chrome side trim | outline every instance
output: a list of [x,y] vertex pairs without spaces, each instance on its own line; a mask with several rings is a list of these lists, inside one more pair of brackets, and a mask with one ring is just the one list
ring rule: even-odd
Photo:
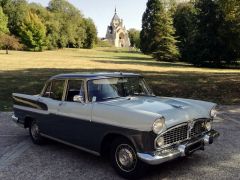
[[31,112],[33,112],[41,114],[46,114],[44,115],[49,114],[49,112],[44,110],[41,110],[37,109],[24,106],[16,105],[14,105],[13,108],[19,109]]
[[57,138],[55,138],[51,136],[41,133],[40,134],[40,135],[46,138],[51,139],[53,140],[64,144],[78,149],[81,150],[85,151],[89,153],[93,154],[97,156],[101,156],[99,155],[101,154],[95,151],[93,151],[83,147],[70,143]]

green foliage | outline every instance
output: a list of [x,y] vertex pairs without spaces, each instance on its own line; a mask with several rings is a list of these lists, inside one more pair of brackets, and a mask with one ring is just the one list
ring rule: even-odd
[[128,33],[130,41],[131,47],[134,47],[138,49],[140,48],[140,31],[133,28],[132,28],[128,30]]
[[176,30],[177,45],[178,45],[180,52],[182,61],[191,61],[191,55],[190,53],[193,46],[193,42],[196,29],[196,21],[197,23],[196,16],[196,10],[193,3],[189,2],[191,3],[181,3],[176,7],[175,12],[173,15],[174,21],[174,26]]
[[198,66],[218,67],[231,65],[232,64],[237,64],[240,58],[240,7],[239,0],[197,0],[191,2],[180,4],[178,5],[174,14],[174,25],[176,29],[176,33],[178,44],[182,57],[182,61],[186,61]]
[[29,12],[28,15],[22,24],[20,33],[22,42],[26,45],[28,49],[36,51],[42,51],[45,44],[46,33],[46,29],[40,18],[35,14],[31,12]]
[[[84,41],[86,38],[86,29],[89,27],[86,27],[85,21],[81,12],[68,2],[64,0],[51,0],[49,3],[48,10],[49,8],[50,12],[54,14],[54,18],[51,22],[51,24],[56,30],[55,32],[51,32],[48,36],[56,42],[58,47],[60,48],[67,47],[79,47],[77,48],[83,47]],[[57,34],[54,33],[57,32]]]
[[112,47],[113,45],[109,43],[109,41],[105,39],[105,40],[100,39],[98,38],[97,40],[96,47]]
[[177,42],[174,36],[175,30],[173,26],[173,21],[171,16],[171,12],[165,6],[165,5],[162,0],[148,0],[147,5],[146,11],[144,12],[142,22],[142,30],[140,34],[141,44],[141,51],[146,54],[152,54],[154,58],[157,58],[157,60],[169,61],[173,61],[177,60],[179,56],[179,52],[175,42]]
[[224,51],[222,51],[222,58],[225,64],[229,64],[236,63],[240,58],[240,9],[240,5],[239,0],[218,0],[219,11],[221,11],[223,15],[223,21],[219,29],[221,41],[223,42],[224,47]]
[[8,17],[4,14],[1,5],[0,7],[0,35],[4,33],[8,33],[9,31],[7,26],[8,22]]
[[8,26],[10,33],[14,35],[19,37],[20,35],[20,27],[22,24],[27,15],[29,10],[28,8],[28,4],[26,0],[4,0],[6,1],[2,1],[3,7],[2,5],[4,13],[8,16]]
[[[80,11],[67,1],[65,0],[51,0],[48,7],[46,8],[36,3],[32,3],[28,4],[26,0],[0,0],[0,4],[3,8],[3,12],[7,15],[8,19],[8,26],[10,33],[20,38],[22,42],[28,50],[35,50],[40,51],[44,48],[50,49],[70,47],[71,48],[82,48],[80,47],[92,48],[97,40],[96,41],[97,33],[96,28],[92,20],[84,18]],[[4,21],[0,21],[0,28],[2,25]],[[0,17],[1,19],[1,12]]]
[[88,18],[90,19],[85,19],[86,34],[86,38],[84,42],[83,47],[86,48],[90,49],[94,47],[94,46],[97,42],[97,30],[92,20],[93,19]]
[[57,19],[57,17],[53,16],[55,15],[46,9],[46,8],[39,4],[34,3],[30,3],[32,4],[29,4],[30,10],[39,17],[44,24],[46,28],[46,35],[45,44],[47,49],[54,49],[58,48],[57,41],[59,38],[59,27],[60,25]]
[[59,13],[63,13],[70,16],[74,16],[77,12],[78,15],[80,13],[78,9],[76,8],[70,3],[66,0],[52,0],[49,2],[48,9],[52,12]]
[[4,49],[6,50],[6,54],[8,54],[8,50],[11,49],[21,49],[22,47],[22,46],[19,42],[19,41],[16,37],[5,34],[2,34],[0,37],[0,46]]
[[197,10],[197,16],[196,14],[197,22],[197,33],[196,33],[194,42],[193,47],[193,56],[191,60],[192,63],[196,65],[200,65],[215,64],[220,65],[222,59],[221,54],[224,48],[224,44],[219,37],[221,36],[219,29],[223,20],[223,15],[221,11],[219,11],[218,5],[216,1],[212,0],[200,0],[196,2],[195,6]]

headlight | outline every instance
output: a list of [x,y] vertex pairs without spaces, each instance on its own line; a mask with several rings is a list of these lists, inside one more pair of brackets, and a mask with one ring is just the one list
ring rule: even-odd
[[205,125],[205,129],[206,127],[207,131],[210,131],[212,129],[212,125],[211,122],[206,122]]
[[156,143],[157,147],[162,147],[160,146],[164,145],[164,138],[162,137],[158,137],[156,141]]
[[165,126],[165,120],[162,116],[160,119],[155,120],[155,122],[153,124],[153,132],[157,134],[159,134],[164,130]]
[[217,111],[214,107],[210,112],[210,116],[211,118],[215,118],[217,114]]

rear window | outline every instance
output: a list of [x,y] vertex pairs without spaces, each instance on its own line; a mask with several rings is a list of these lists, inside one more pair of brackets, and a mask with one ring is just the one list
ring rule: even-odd
[[43,92],[43,97],[52,98],[52,99],[61,101],[62,100],[64,88],[65,80],[54,80],[51,82],[49,82],[46,88],[44,94]]

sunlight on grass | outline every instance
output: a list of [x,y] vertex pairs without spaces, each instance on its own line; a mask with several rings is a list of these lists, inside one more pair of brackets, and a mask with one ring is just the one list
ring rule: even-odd
[[152,57],[136,52],[129,53],[128,49],[104,48],[97,48],[92,50],[82,49],[67,49],[51,51],[37,52],[30,52],[10,51],[10,55],[6,55],[4,51],[0,51],[0,110],[11,110],[12,103],[11,100],[11,93],[15,92],[33,94],[39,93],[45,81],[51,76],[62,73],[81,72],[115,71],[134,72],[143,74],[153,89],[156,95],[181,97],[199,99],[217,102],[223,104],[240,104],[240,70],[234,69],[219,69],[197,68],[185,63],[177,62],[179,63],[159,62],[155,61]]
[[80,49],[68,49],[52,51],[38,52],[27,52],[11,51],[9,56],[2,53],[5,51],[0,51],[1,54],[0,63],[1,70],[22,70],[30,68],[51,68],[49,67],[64,69],[74,69],[79,68],[88,70],[89,69],[98,69],[115,70],[122,69],[139,71],[164,72],[171,71],[186,72],[199,72],[206,73],[210,72],[212,73],[216,72],[221,73],[235,73],[240,71],[238,70],[215,69],[201,68],[196,68],[184,63],[176,63],[158,62],[154,60],[149,56],[144,55],[139,53],[131,53],[124,51],[109,50],[109,49],[100,48],[92,50]]

